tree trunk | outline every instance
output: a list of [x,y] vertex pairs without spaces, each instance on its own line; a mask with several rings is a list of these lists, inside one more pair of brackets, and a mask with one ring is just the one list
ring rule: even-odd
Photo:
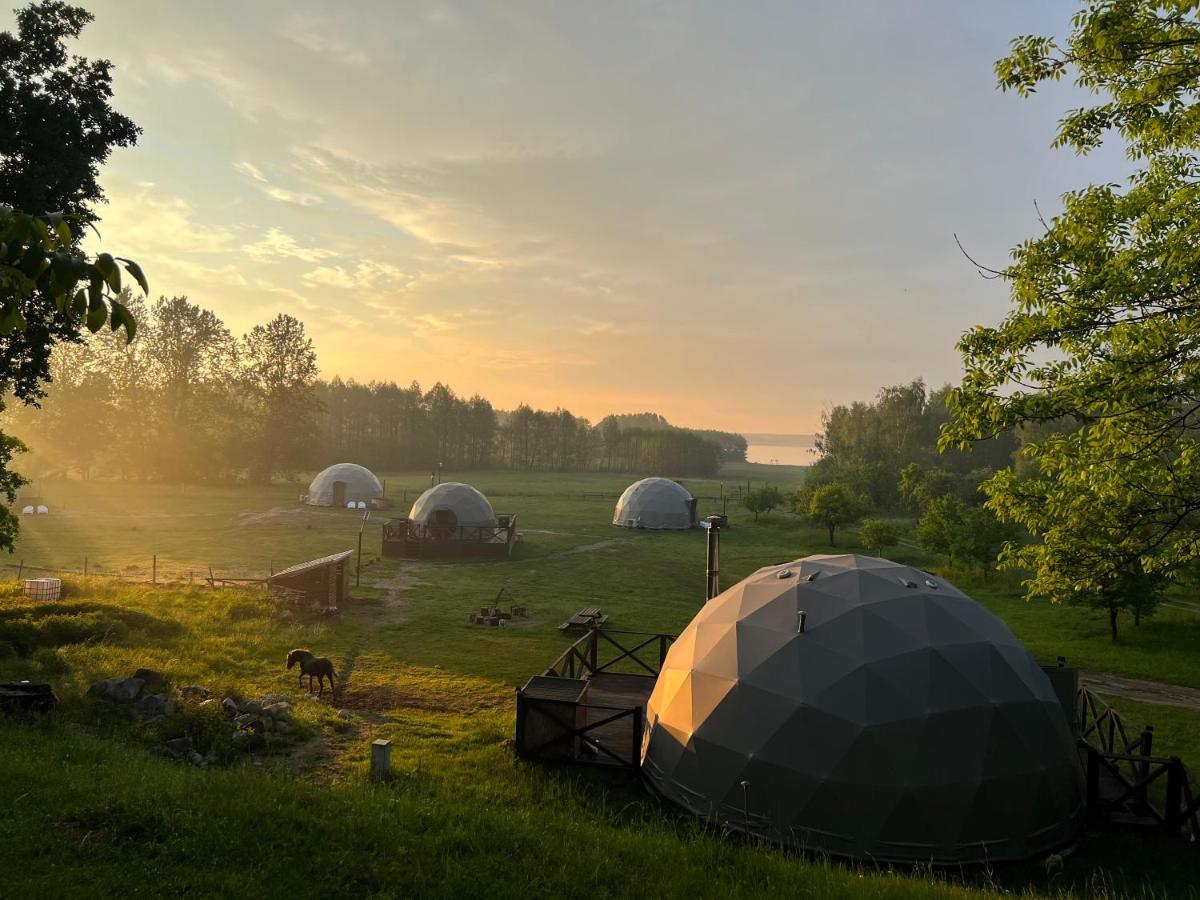
[[1117,620],[1119,610],[1115,607],[1109,607],[1109,619],[1111,635],[1111,638],[1114,642],[1118,640],[1118,631]]
[[829,525],[828,528],[828,533],[830,546],[835,546],[835,530],[836,526]]

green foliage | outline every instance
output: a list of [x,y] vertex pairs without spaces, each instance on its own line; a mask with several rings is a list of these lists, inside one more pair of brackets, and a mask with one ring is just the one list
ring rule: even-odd
[[[0,256],[7,262],[21,258],[20,275],[38,282],[36,291],[13,274],[11,265],[0,279],[0,294],[9,330],[0,335],[0,387],[22,400],[36,399],[47,377],[50,352],[55,342],[77,338],[81,322],[100,327],[102,294],[119,292],[120,260],[103,253],[87,265],[75,252],[82,228],[96,223],[93,205],[104,200],[98,179],[99,168],[114,148],[132,146],[140,131],[131,121],[111,108],[111,64],[105,60],[89,60],[71,52],[70,44],[93,17],[81,8],[53,0],[28,5],[16,13],[16,33],[0,31],[0,205],[22,211],[0,216],[9,246]],[[84,285],[86,310],[62,310],[63,296],[76,306],[75,292],[61,289],[66,283]],[[124,316],[116,309],[118,327],[131,328]],[[22,305],[15,311],[10,302],[18,290]],[[40,226],[25,214],[43,216]],[[40,271],[48,252],[51,266]],[[56,285],[57,295],[43,289]]]
[[1200,136],[1200,118],[1196,101],[1197,71],[1196,58],[1200,43],[1200,24],[1196,17],[1196,4],[1187,0],[1087,0],[1073,19],[1073,30],[1063,44],[1048,36],[1024,35],[1013,40],[1010,55],[995,63],[1000,87],[1028,97],[1044,82],[1057,81],[1073,72],[1076,84],[1104,99],[1094,105],[1069,111],[1061,120],[1055,144],[1086,153],[1100,146],[1111,131],[1120,133],[1132,158],[1151,158],[1180,151],[1190,154]]
[[288,315],[279,314],[267,324],[255,326],[242,340],[238,351],[242,369],[239,385],[247,402],[248,426],[245,449],[249,459],[252,478],[266,482],[277,472],[291,473],[302,467],[309,454],[311,433],[315,430],[320,410],[315,391],[317,368],[315,351],[302,322]]
[[37,297],[50,298],[58,312],[75,331],[85,327],[94,334],[108,323],[112,331],[124,330],[128,340],[133,340],[137,324],[128,308],[118,297],[121,291],[123,267],[145,294],[149,287],[140,267],[134,261],[102,253],[91,259],[74,249],[74,236],[62,213],[53,213],[44,217],[27,214],[10,206],[0,205],[0,336],[26,330],[28,323],[26,312]]
[[962,522],[965,505],[954,496],[943,495],[928,502],[917,524],[916,535],[918,543],[923,549],[950,560],[955,536],[962,527]]
[[879,556],[883,556],[887,548],[898,545],[901,534],[901,528],[894,522],[876,518],[869,517],[862,519],[858,526],[858,534],[859,542],[865,547],[873,551]]
[[[270,466],[274,475],[351,459],[374,469],[455,470],[498,467],[524,471],[612,471],[692,477],[714,476],[722,464],[716,443],[688,429],[621,427],[612,417],[596,427],[565,409],[537,410],[523,404],[511,412],[499,412],[482,396],[461,397],[440,381],[425,391],[416,383],[301,380],[271,401],[256,362],[260,349],[236,340],[218,316],[183,297],[160,298],[148,308],[125,292],[120,299],[140,324],[138,340],[128,348],[107,329],[81,343],[58,346],[51,361],[52,386],[37,410],[18,410],[11,415],[12,428],[33,452],[27,468],[37,478],[67,471],[85,478],[100,475],[161,481],[222,482],[245,478],[248,461],[256,463],[256,479]],[[311,349],[300,325],[296,341],[274,341],[272,353],[293,354],[292,367],[306,370]],[[276,455],[263,453],[267,429],[285,436]],[[271,410],[289,411],[270,421]]]
[[954,495],[943,495],[932,500],[927,504],[917,526],[917,539],[921,547],[952,562],[977,568],[985,574],[994,567],[998,556],[1009,542],[1016,541],[1020,530],[1011,524],[1000,521],[990,509],[966,504]]
[[965,506],[961,512],[961,525],[950,544],[951,556],[957,561],[977,568],[986,575],[994,567],[1001,552],[1009,543],[1017,541],[1020,535],[1020,529],[1010,523],[1000,521],[990,509],[982,506]]
[[784,503],[784,495],[778,488],[771,486],[766,486],[747,492],[744,501],[745,507],[754,514],[756,523],[761,512],[769,513]]
[[1120,134],[1131,158],[1143,161],[1127,185],[1093,185],[1063,197],[1063,210],[1014,252],[1012,264],[996,274],[1010,285],[1014,307],[998,326],[974,328],[960,340],[966,377],[951,395],[953,418],[941,437],[942,447],[963,447],[994,434],[1029,428],[1020,474],[1001,470],[984,486],[991,510],[1042,538],[1034,544],[1011,544],[1003,557],[1005,566],[1032,570],[1027,592],[1059,602],[1083,602],[1108,608],[1113,616],[1136,595],[1152,594],[1200,558],[1200,310],[1195,277],[1200,268],[1200,165],[1195,154],[1200,126],[1200,68],[1194,65],[1200,34],[1193,3],[1098,0],[1084,5],[1065,44],[1030,35],[1014,41],[1011,55],[996,65],[1002,87],[1027,93],[1070,72],[1101,99],[1095,105],[1071,112],[1063,119],[1056,142],[1087,153],[1114,130]]
[[51,604],[17,605],[0,608],[0,642],[9,646],[18,656],[30,656],[40,649],[55,649],[66,645],[90,642],[126,640],[132,632],[137,632],[140,638],[173,634],[181,631],[176,623],[164,621],[143,612],[108,604],[85,602],[58,602]]
[[947,416],[946,399],[950,387],[929,391],[921,379],[908,384],[882,388],[873,401],[837,406],[823,416],[823,432],[817,436],[817,447],[823,456],[812,469],[816,481],[841,481],[866,498],[874,509],[912,508],[914,500],[904,493],[904,471],[927,473],[931,481],[924,493],[933,497],[944,489],[936,480],[957,481],[974,468],[1008,466],[1016,442],[1007,432],[992,440],[980,442],[970,454],[954,451],[937,455],[937,435]]
[[930,468],[914,462],[901,469],[898,490],[908,511],[920,514],[932,500],[945,496],[959,496],[963,489],[963,476],[943,468]]
[[[84,327],[94,333],[106,324],[132,338],[137,324],[127,308],[117,297],[122,285],[122,269],[146,291],[146,279],[136,263],[104,252],[90,259],[78,251],[79,232],[69,224],[90,225],[96,221],[90,205],[104,198],[97,179],[99,167],[114,147],[133,145],[139,132],[132,122],[110,108],[111,90],[110,64],[68,53],[67,42],[76,38],[92,16],[82,8],[48,0],[17,10],[17,33],[0,32],[0,392],[27,403],[36,402],[49,375],[51,351],[56,342],[77,340]],[[24,480],[9,468],[12,455],[22,449],[20,442],[0,434],[0,494],[11,504]],[[18,532],[18,521],[5,506],[0,512],[0,548],[11,550]]]
[[[719,451],[718,462],[745,462],[748,449],[748,443],[745,437],[739,434],[712,429],[699,429],[681,428],[672,424],[661,414],[653,413],[609,414],[595,426],[601,431],[612,430],[624,432],[633,431],[644,433],[659,431],[679,431],[686,432],[715,445]],[[699,473],[690,473],[671,469],[677,474],[714,474],[715,470]]]
[[863,514],[867,506],[866,500],[849,486],[840,481],[823,484],[807,483],[798,490],[793,500],[796,511],[814,523],[826,529],[830,546],[836,546],[836,529],[854,522]]

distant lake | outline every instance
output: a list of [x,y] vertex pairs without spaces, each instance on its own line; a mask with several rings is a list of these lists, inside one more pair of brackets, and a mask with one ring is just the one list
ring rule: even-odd
[[753,463],[783,465],[810,465],[816,461],[816,455],[811,452],[812,448],[794,444],[749,443],[746,460]]

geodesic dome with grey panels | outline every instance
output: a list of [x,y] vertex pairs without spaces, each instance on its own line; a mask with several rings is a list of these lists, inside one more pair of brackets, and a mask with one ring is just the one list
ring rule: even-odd
[[941,864],[1026,858],[1070,845],[1080,829],[1084,798],[1071,727],[1047,676],[1002,621],[944,580],[893,562],[855,555],[813,556],[760,570],[707,603],[671,647],[648,703],[642,769],[659,793],[699,815],[776,842],[860,859]]
[[638,481],[628,486],[617,501],[614,512],[613,525],[625,527],[661,530],[685,530],[696,526],[696,501],[683,486],[668,478],[650,477]]
[[[339,505],[349,502],[369,502],[382,499],[384,495],[382,486],[378,478],[369,470],[362,466],[351,463],[339,463],[328,467],[319,473],[311,482],[305,500],[308,505],[325,506]],[[340,498],[340,502],[335,503],[338,483],[343,485],[344,496]]]
[[421,525],[446,527],[465,526],[476,526],[495,527],[497,523],[496,516],[490,503],[482,493],[472,486],[456,482],[446,482],[427,489],[414,503],[409,514],[409,519]]

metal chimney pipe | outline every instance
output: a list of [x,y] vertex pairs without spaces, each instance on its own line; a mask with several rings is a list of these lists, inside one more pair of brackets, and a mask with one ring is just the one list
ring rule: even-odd
[[719,580],[719,564],[720,524],[723,517],[712,515],[705,520],[708,524],[706,568],[706,587],[705,602],[711,600],[720,593]]

